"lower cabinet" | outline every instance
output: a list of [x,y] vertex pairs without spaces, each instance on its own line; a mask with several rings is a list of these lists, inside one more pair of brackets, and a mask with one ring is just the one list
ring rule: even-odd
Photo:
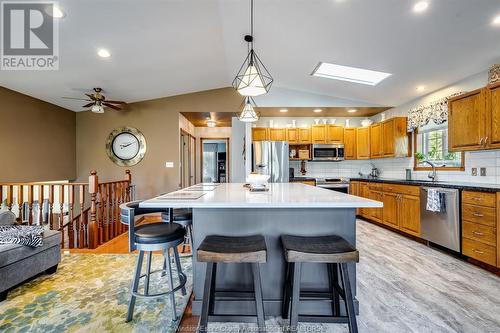
[[391,227],[398,229],[399,227],[399,217],[398,219],[399,213],[399,194],[393,193],[384,192],[383,197],[383,223]]
[[399,224],[400,230],[415,236],[420,236],[421,232],[420,223],[420,197],[414,196],[405,195],[401,195],[400,204],[400,215]]

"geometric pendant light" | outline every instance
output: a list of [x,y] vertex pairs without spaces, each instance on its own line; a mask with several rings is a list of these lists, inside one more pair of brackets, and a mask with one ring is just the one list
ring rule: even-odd
[[255,122],[259,120],[259,114],[255,111],[254,107],[256,106],[254,100],[250,97],[245,97],[243,109],[238,115],[238,119],[243,122]]
[[252,97],[261,95],[268,92],[273,82],[273,78],[256,53],[253,48],[253,17],[254,9],[253,0],[250,0],[251,4],[251,34],[244,37],[244,39],[248,44],[249,53],[239,70],[232,84],[235,89],[242,95]]

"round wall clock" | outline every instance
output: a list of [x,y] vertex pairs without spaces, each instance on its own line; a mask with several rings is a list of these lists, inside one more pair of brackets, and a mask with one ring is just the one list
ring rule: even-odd
[[133,166],[140,162],[144,157],[146,150],[146,141],[143,134],[135,128],[131,127],[122,127],[114,130],[108,136],[106,143],[106,150],[109,157],[114,163],[120,166]]

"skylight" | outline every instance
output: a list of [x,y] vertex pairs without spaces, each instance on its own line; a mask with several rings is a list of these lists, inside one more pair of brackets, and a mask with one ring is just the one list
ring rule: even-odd
[[388,77],[392,75],[392,74],[370,70],[352,67],[320,62],[313,71],[312,75],[315,76],[338,80],[351,82],[374,86],[376,85]]

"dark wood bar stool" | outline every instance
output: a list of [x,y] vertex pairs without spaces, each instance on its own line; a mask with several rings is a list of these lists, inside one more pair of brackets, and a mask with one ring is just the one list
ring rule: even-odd
[[[285,320],[290,316],[290,329],[295,332],[299,321],[310,322],[348,323],[350,333],[358,332],[352,292],[347,269],[347,263],[355,263],[359,261],[359,252],[348,242],[340,236],[334,235],[314,237],[283,235],[281,239],[284,250],[286,263],[285,284],[284,282],[282,315]],[[301,290],[300,286],[302,263],[323,263],[327,265],[329,278],[330,290],[323,292],[309,293]],[[331,300],[332,316],[303,316],[299,314],[299,303],[301,298]],[[340,316],[340,297],[344,300],[347,316]]]
[[[199,327],[199,332],[206,332],[208,322],[211,317],[233,319],[233,321],[244,320],[249,316],[241,315],[216,315],[214,312],[218,292],[216,289],[216,275],[218,263],[236,264],[251,264],[252,270],[254,290],[253,295],[256,306],[256,311],[257,323],[259,327],[259,332],[266,332],[265,325],[265,320],[259,264],[267,263],[267,249],[264,237],[260,235],[241,237],[235,237],[212,235],[205,238],[197,250],[197,260],[200,262],[206,262],[206,272]],[[236,291],[224,291],[225,295],[233,293],[237,297],[241,297],[246,292]]]
[[[139,250],[136,268],[131,288],[131,293],[126,320],[126,322],[132,321],[136,299],[137,297],[146,298],[157,298],[169,296],[172,308],[173,319],[174,321],[178,319],[174,292],[181,290],[183,295],[187,295],[185,285],[187,280],[186,275],[182,272],[182,268],[177,248],[184,240],[185,234],[185,229],[180,225],[176,223],[167,223],[161,222],[144,224],[135,226],[135,217],[139,215],[154,213],[163,213],[164,210],[145,208],[139,208],[140,200],[120,205],[121,213],[121,223],[128,225],[129,241],[129,251]],[[168,291],[154,294],[150,294],[150,279],[151,275],[160,272],[168,277]],[[151,271],[152,256],[153,251],[162,251],[164,258],[164,267],[155,271]],[[176,265],[178,278],[178,284],[174,285],[170,256],[170,250],[172,250],[174,259]],[[147,255],[146,274],[141,274],[144,256],[147,251]],[[139,282],[144,277],[144,290],[141,294],[138,290],[139,288]]]
[[[183,254],[185,252],[185,248],[188,243],[191,248],[193,245],[192,228],[193,222],[192,213],[192,209],[186,208],[178,208],[174,209],[168,209],[168,211],[161,214],[162,221],[167,222],[172,221],[181,225],[185,228],[186,232],[186,236],[183,245],[182,250]],[[173,212],[173,217],[171,216]]]

